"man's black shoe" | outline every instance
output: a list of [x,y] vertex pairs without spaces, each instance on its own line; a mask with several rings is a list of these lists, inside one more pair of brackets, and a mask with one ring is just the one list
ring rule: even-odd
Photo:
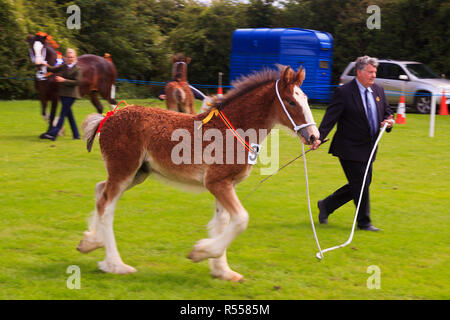
[[323,200],[319,200],[317,204],[319,209],[319,215],[318,217],[320,224],[328,224],[328,218],[329,214],[327,211],[323,202]]
[[370,225],[362,227],[358,226],[358,229],[368,231],[382,231],[381,229],[377,228],[372,225]]
[[40,139],[48,139],[54,141],[56,140],[56,136],[51,135],[47,133],[44,133],[40,135]]

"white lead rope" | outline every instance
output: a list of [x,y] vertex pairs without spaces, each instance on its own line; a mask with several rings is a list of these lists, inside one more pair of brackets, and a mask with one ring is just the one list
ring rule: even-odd
[[204,100],[206,98],[205,94],[204,94],[199,90],[191,85],[189,85],[190,88],[202,96]]
[[308,206],[310,217],[311,224],[312,226],[313,232],[317,246],[318,247],[320,256],[323,257],[322,251],[319,242],[315,228],[315,227],[312,215],[310,200],[309,189],[308,177],[307,170],[306,156],[303,142],[301,143],[302,147],[302,153],[304,154],[303,158],[304,162],[304,169],[305,173],[306,189]]
[[[308,203],[310,218],[315,239],[319,250],[316,254],[316,258],[322,260],[324,253],[330,251],[347,246],[349,244],[350,244],[353,238],[357,219],[358,212],[359,210],[363,192],[369,168],[374,154],[378,144],[388,124],[389,123],[385,123],[380,132],[373,148],[371,152],[364,176],[361,190],[356,210],[353,222],[351,233],[349,239],[343,244],[328,248],[322,250],[319,243],[315,228],[311,210],[309,191],[307,171],[306,160],[306,156],[304,156],[304,166],[306,183],[306,187]],[[304,146],[302,142],[302,150],[304,153]]]

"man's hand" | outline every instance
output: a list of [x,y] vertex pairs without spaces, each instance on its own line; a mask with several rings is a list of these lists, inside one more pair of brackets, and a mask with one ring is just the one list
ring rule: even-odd
[[57,82],[64,82],[66,79],[60,76],[55,76],[56,83]]
[[393,118],[393,115],[390,115],[389,117],[382,122],[381,121],[380,127],[382,127],[386,124],[384,123],[388,123],[387,129],[388,128],[392,128],[395,122]]
[[322,140],[315,140],[313,144],[312,144],[310,149],[314,150],[318,149],[319,145],[320,147],[321,141]]

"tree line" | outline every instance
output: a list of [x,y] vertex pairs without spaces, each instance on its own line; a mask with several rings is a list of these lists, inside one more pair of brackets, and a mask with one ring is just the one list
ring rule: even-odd
[[[450,2],[443,0],[251,0],[246,1],[228,0],[199,1],[193,0],[79,0],[75,1],[59,0],[0,0],[0,99],[15,99],[32,98],[36,96],[32,81],[5,79],[10,77],[33,78],[35,70],[29,59],[26,36],[41,31],[49,33],[60,46],[62,53],[68,46],[77,49],[79,54],[88,53],[102,55],[107,52],[111,54],[118,71],[118,78],[158,81],[167,81],[170,77],[171,64],[170,55],[181,51],[192,58],[189,68],[190,83],[217,84],[217,72],[223,72],[225,85],[228,79],[232,32],[237,28],[292,27],[311,29],[328,32],[334,37],[333,71],[333,84],[337,83],[340,74],[348,63],[365,54],[381,58],[421,61],[439,73],[450,74],[449,35]],[[66,8],[71,5],[78,5],[81,13],[81,29],[67,29],[66,22],[69,16]],[[381,24],[379,29],[369,29],[365,23],[371,14],[366,12],[369,5],[377,5],[380,9]],[[148,88],[154,91],[162,88]]]

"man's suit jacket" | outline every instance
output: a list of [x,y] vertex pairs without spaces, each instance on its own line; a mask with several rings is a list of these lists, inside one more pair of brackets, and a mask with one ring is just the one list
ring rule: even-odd
[[[330,146],[329,153],[344,160],[349,160],[367,162],[379,132],[379,127],[376,136],[371,137],[369,124],[360,92],[355,79],[350,82],[337,88],[323,118],[319,128],[320,136],[322,142],[337,122],[337,129]],[[388,118],[392,113],[386,98],[383,88],[375,84],[371,86],[373,92],[373,96],[377,107],[379,123]],[[388,133],[391,129],[386,130]]]

